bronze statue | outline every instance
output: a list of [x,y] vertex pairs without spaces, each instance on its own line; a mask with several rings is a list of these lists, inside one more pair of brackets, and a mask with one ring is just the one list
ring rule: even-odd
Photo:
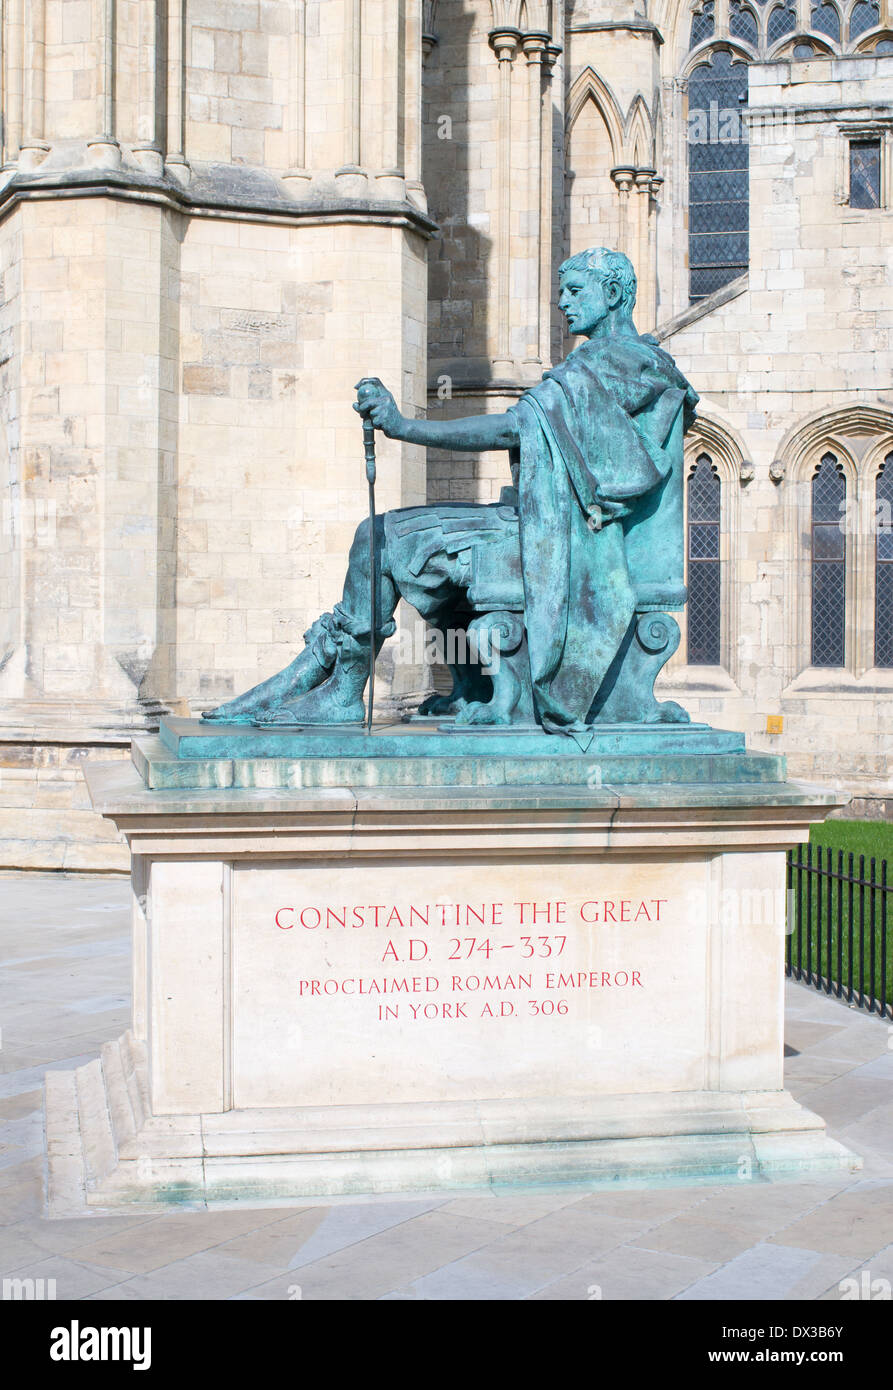
[[679,705],[654,700],[653,680],[678,643],[678,626],[666,612],[684,605],[682,437],[693,418],[697,395],[653,337],[638,335],[631,318],[637,284],[631,262],[619,252],[596,248],[571,257],[561,265],[559,306],[582,343],[504,414],[443,421],[406,419],[378,378],[361,381],[355,409],[388,437],[448,450],[508,450],[513,481],[496,504],[448,503],[394,510],[375,518],[375,624],[371,622],[369,520],[357,527],[341,601],[305,634],[306,647],[282,672],[203,716],[214,721],[294,726],[362,722],[372,641],[376,651],[395,629],[394,612],[402,596],[436,629],[464,626],[471,634],[487,632],[501,658],[489,675],[477,664],[453,668],[453,693],[428,699],[419,710],[469,724],[532,723],[579,738],[593,722],[688,720]]

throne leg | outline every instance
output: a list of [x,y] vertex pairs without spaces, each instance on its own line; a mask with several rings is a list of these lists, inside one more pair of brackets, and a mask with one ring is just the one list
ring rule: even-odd
[[[418,706],[417,715],[427,717],[452,717],[458,715],[468,704],[486,700],[490,694],[491,683],[477,661],[467,661],[460,663],[446,661],[446,665],[452,680],[452,688],[448,694],[432,694]],[[468,613],[462,615],[453,614],[448,622],[436,623],[428,619],[429,627],[440,633],[446,650],[449,645],[449,631],[469,630]]]
[[469,638],[475,645],[483,669],[493,683],[493,696],[487,703],[471,704],[457,716],[457,723],[514,724],[535,722],[525,628],[522,614],[501,610],[481,614],[469,624]]
[[653,687],[659,672],[677,649],[680,639],[680,630],[675,618],[665,613],[647,611],[636,613],[619,652],[608,672],[590,715],[590,722],[609,723],[651,723],[662,722],[685,723],[690,721],[690,716],[678,703],[671,701],[660,702],[655,698]]

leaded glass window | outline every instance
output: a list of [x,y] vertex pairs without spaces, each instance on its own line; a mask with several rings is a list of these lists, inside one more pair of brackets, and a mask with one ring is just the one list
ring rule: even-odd
[[709,455],[700,454],[688,478],[688,519],[687,552],[688,556],[687,659],[690,665],[719,665],[721,661],[721,576],[720,545],[721,485]]
[[874,662],[877,667],[893,668],[893,451],[886,458],[876,478],[875,507],[876,545],[875,564],[875,639]]
[[812,481],[812,558],[811,663],[818,667],[843,667],[845,662],[846,535],[845,527],[846,481],[843,469],[834,455],[829,452],[823,456]]
[[749,217],[748,188],[748,142],[741,114],[747,100],[747,64],[732,61],[731,53],[720,49],[693,70],[688,83],[689,127],[689,253],[691,302],[698,301],[742,274],[747,269]]
[[705,0],[701,10],[694,14],[691,23],[689,48],[693,48],[713,35],[715,26],[714,9],[714,0]]
[[793,32],[796,27],[796,15],[793,0],[787,0],[787,2],[772,9],[769,16],[767,31],[768,43],[772,45],[784,36]]
[[879,138],[866,140],[851,140],[849,147],[850,174],[849,205],[856,209],[871,209],[880,207],[881,157],[881,142]]
[[878,0],[857,0],[850,17],[849,30],[849,36],[851,40],[881,23]]
[[825,35],[839,44],[841,36],[840,18],[835,5],[828,0],[823,3],[812,5],[810,27],[817,32]]
[[754,11],[740,0],[730,0],[729,21],[729,32],[731,36],[744,41],[756,48],[758,43],[758,25]]

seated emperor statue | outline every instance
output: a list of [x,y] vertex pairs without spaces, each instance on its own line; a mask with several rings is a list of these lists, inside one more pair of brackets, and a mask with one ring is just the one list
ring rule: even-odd
[[[545,731],[575,734],[594,720],[601,685],[625,652],[636,611],[636,576],[629,573],[625,524],[659,492],[674,465],[681,479],[681,433],[693,420],[697,396],[655,339],[637,334],[631,317],[637,285],[631,262],[621,253],[597,247],[571,257],[560,266],[560,304],[570,332],[585,340],[503,414],[442,421],[406,419],[383,384],[373,377],[360,384],[355,409],[388,437],[445,450],[509,450],[515,489],[504,489],[503,504],[446,503],[391,511],[376,518],[378,608],[373,632],[370,609],[369,520],[360,523],[352,546],[341,602],[311,625],[304,649],[283,671],[203,716],[221,722],[295,725],[361,723],[372,642],[377,650],[395,629],[394,612],[402,596],[433,626],[444,630],[468,594],[476,556],[519,576],[517,609],[522,609],[527,712]],[[450,702],[430,700],[420,710],[449,708],[461,723],[505,723],[522,718],[502,701],[472,700],[459,681]],[[642,718],[688,718],[674,705],[671,712]]]

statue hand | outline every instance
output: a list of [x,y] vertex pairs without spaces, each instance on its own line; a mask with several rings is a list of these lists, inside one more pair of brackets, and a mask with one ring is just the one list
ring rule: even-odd
[[364,419],[368,419],[388,437],[392,437],[397,433],[403,418],[392,395],[378,378],[364,378],[357,385],[357,401],[353,407]]

